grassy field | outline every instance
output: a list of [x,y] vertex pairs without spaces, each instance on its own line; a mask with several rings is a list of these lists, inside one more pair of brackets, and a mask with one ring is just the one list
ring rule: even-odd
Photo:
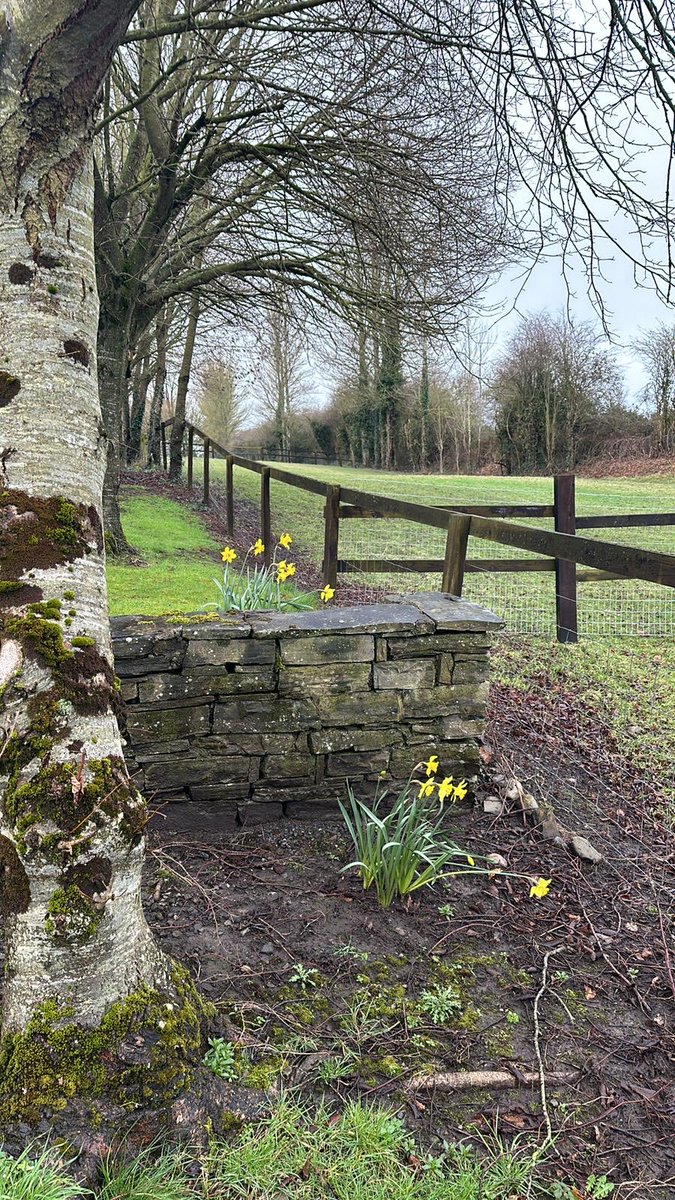
[[196,515],[175,502],[145,493],[140,489],[126,489],[122,503],[122,513],[125,533],[146,565],[121,565],[113,560],[109,561],[107,570],[110,611],[112,615],[158,615],[170,612],[193,612],[214,599],[213,577],[218,576],[220,569],[219,546]]
[[[552,485],[549,479],[531,477],[419,476],[332,467],[301,466],[287,468],[327,482],[433,505],[449,503],[552,503]],[[675,605],[672,590],[637,581],[609,582],[580,584],[579,624],[581,632],[596,635],[630,635],[675,636]],[[468,574],[464,594],[504,616],[511,628],[524,633],[554,634],[554,573],[502,574]],[[343,522],[340,531],[340,556],[345,559],[444,557],[444,533],[402,520],[352,520]],[[675,487],[672,479],[660,476],[634,479],[577,480],[577,510],[580,515],[673,511]],[[273,527],[291,529],[300,548],[319,564],[323,545],[322,498],[273,480],[271,487]],[[585,531],[585,536],[675,553],[675,527]],[[392,571],[390,575],[350,577],[387,590],[418,590],[438,587],[438,577]],[[496,544],[470,539],[469,558],[534,557]],[[235,494],[256,503],[259,498],[259,475],[241,468],[234,468]],[[216,459],[211,465],[214,483],[224,477],[224,463]],[[551,529],[552,521],[524,521]],[[202,468],[196,460],[196,475]]]

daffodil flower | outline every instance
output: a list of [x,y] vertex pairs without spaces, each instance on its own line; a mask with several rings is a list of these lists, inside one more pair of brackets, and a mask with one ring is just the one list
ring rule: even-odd
[[265,545],[259,537],[254,544],[252,550],[255,556],[258,556],[264,553],[265,549]]
[[334,597],[335,593],[335,589],[328,584],[326,584],[320,594],[320,598],[322,602],[327,603]]
[[549,893],[552,883],[552,879],[546,879],[541,876],[530,888],[530,897],[543,898]]
[[285,574],[287,578],[294,576],[296,573],[296,568],[294,563],[288,563]]
[[287,568],[288,564],[285,560],[281,560],[277,565],[278,570],[281,572],[285,572]]
[[438,800],[442,803],[449,798],[453,798],[455,793],[455,789],[452,783],[453,776],[445,777],[438,787]]
[[236,551],[230,547],[226,547],[222,550],[221,555],[222,561],[228,564],[233,562],[238,558]]
[[419,798],[427,798],[433,795],[435,789],[435,785],[432,780],[422,781],[420,785]]
[[427,762],[422,764],[426,769],[427,778],[431,776],[437,772],[439,768],[439,760],[436,755],[432,755]]
[[284,549],[290,548],[293,540],[289,533],[285,533],[280,536],[279,543]]
[[460,783],[454,786],[454,797],[458,800],[462,800],[466,797],[468,789],[467,788],[466,780],[461,780]]

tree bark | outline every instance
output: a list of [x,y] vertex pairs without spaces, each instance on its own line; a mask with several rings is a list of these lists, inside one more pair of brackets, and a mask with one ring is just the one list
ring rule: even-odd
[[138,362],[134,373],[132,385],[132,400],[129,423],[129,436],[127,448],[127,463],[136,463],[140,460],[142,432],[147,403],[147,397],[150,380],[150,359],[148,353],[143,353]]
[[[7,954],[2,1007],[3,1071],[0,1083],[0,1120],[37,1121],[44,1106],[58,1113],[81,1094],[114,1096],[123,1107],[148,1105],[161,1046],[171,1095],[186,1081],[186,1059],[200,1049],[193,996],[183,1004],[187,988],[153,940],[142,911],[140,886],[146,807],[126,772],[116,713],[117,699],[109,628],[101,512],[106,450],[97,386],[96,353],[98,307],[94,261],[91,131],[95,95],[115,45],[136,5],[128,0],[46,0],[28,5],[12,3],[0,51],[0,321],[10,329],[0,372],[0,458],[3,488],[0,499],[0,904],[6,917]],[[128,1037],[136,1049],[133,1064],[118,1043]],[[179,1035],[171,1008],[186,1016]],[[168,1024],[176,1037],[170,1046],[162,1031]]]
[[156,322],[156,363],[148,431],[148,466],[161,467],[161,435],[160,431],[167,373],[167,354],[168,338],[174,307],[169,303],[162,311]]
[[171,428],[169,478],[170,482],[178,482],[182,472],[182,452],[185,423],[186,403],[200,311],[200,294],[196,290],[191,297],[186,336],[177,387],[174,419]]
[[101,409],[106,436],[106,466],[103,489],[103,512],[107,551],[112,554],[131,553],[132,549],[123,531],[119,501],[120,476],[125,459],[125,446],[124,413],[128,406],[129,316],[123,303],[113,296],[108,296],[100,311],[98,330],[98,378]]

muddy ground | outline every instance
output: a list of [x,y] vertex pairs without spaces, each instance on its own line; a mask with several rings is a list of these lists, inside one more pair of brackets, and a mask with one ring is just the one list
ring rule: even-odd
[[[361,1096],[399,1107],[424,1143],[495,1132],[507,1139],[525,1132],[543,1138],[549,1120],[556,1142],[549,1156],[551,1174],[583,1182],[591,1171],[627,1185],[621,1194],[655,1200],[672,1196],[675,1183],[674,979],[671,928],[675,850],[655,795],[611,749],[594,714],[577,712],[574,729],[562,695],[540,714],[507,689],[495,688],[486,775],[476,796],[448,813],[448,834],[474,856],[498,852],[512,873],[553,879],[549,897],[532,900],[527,878],[465,876],[417,893],[413,902],[381,910],[353,873],[341,873],[352,852],[338,815],[336,822],[281,822],[220,836],[217,805],[164,810],[155,817],[147,873],[147,912],[161,945],[187,963],[220,1013],[213,1031],[237,1045],[236,1070],[243,1080],[263,1087],[297,1086],[310,1095]],[[552,800],[560,823],[589,837],[604,859],[594,865],[549,842],[526,822],[518,802],[510,802],[499,818],[483,813],[483,798],[506,792],[514,774],[536,798]],[[447,1092],[417,1077],[488,1069],[506,1071],[515,1086],[504,1089],[481,1086]],[[569,1082],[547,1084],[545,1109],[541,1099],[540,1062],[545,1078],[568,1072]],[[594,741],[606,746],[606,762],[593,752]]]

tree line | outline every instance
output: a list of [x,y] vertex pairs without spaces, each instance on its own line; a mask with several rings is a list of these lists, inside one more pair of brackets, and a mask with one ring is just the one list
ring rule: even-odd
[[[547,474],[574,469],[593,458],[666,454],[675,450],[675,329],[662,323],[635,341],[634,352],[644,368],[646,383],[638,400],[629,401],[623,372],[612,345],[589,323],[545,311],[522,318],[504,347],[497,352],[495,332],[469,317],[443,355],[432,339],[403,335],[401,325],[388,320],[375,334],[349,333],[329,366],[336,379],[327,404],[312,404],[313,379],[307,365],[308,343],[297,324],[272,322],[269,336],[262,335],[260,351],[265,371],[236,385],[237,355],[207,361],[209,387],[196,383],[193,409],[206,428],[218,428],[220,443],[287,458],[317,455],[356,466],[418,471],[471,473],[483,470],[515,474]],[[227,388],[220,403],[212,382],[227,362]],[[252,400],[263,419],[250,423],[243,398]]]

